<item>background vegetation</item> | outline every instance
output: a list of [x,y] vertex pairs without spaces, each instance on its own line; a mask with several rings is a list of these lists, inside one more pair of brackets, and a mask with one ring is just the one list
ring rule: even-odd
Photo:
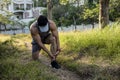
[[[85,4],[84,5],[80,5],[80,1],[78,0],[73,0],[73,1],[73,2],[68,2],[67,1],[66,5],[60,4],[59,1],[55,2],[55,0],[53,0],[52,3],[53,8],[52,9],[53,15],[52,13],[53,17],[53,20],[56,21],[58,27],[59,26],[66,26],[73,25],[88,24],[92,24],[94,29],[94,24],[97,23],[98,23],[99,15],[99,0],[84,0],[85,2]],[[120,1],[118,0],[110,0],[109,7],[109,17],[110,21],[114,21],[114,22],[119,20],[120,19],[119,10]],[[44,11],[44,14],[47,15],[47,11],[48,10]],[[75,3],[74,1],[77,1],[79,2]],[[60,1],[64,1],[66,0],[62,0]]]

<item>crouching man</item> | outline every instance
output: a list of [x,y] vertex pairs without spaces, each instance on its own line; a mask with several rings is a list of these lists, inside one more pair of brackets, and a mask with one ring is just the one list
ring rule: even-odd
[[[30,29],[31,35],[33,39],[32,44],[32,58],[35,60],[39,59],[39,53],[42,48],[48,55],[51,60],[51,63],[52,67],[56,68],[57,69],[61,68],[60,67],[60,64],[59,66],[56,60],[57,55],[59,54],[61,50],[60,47],[59,35],[58,32],[55,22],[51,21],[53,20],[48,20],[46,16],[40,15],[37,20],[38,21],[33,22],[30,27]],[[47,49],[44,44],[50,44],[50,50]]]

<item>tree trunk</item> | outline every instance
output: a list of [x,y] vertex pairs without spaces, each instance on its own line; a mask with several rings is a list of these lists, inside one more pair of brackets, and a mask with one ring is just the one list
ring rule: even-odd
[[74,16],[73,17],[74,24],[75,28],[75,31],[77,31],[76,22],[76,20]]
[[6,27],[6,24],[3,24],[5,28],[4,29],[5,33],[7,29]]
[[47,0],[47,15],[48,19],[52,20],[52,4],[51,0]]
[[101,29],[108,25],[109,23],[109,0],[99,0],[100,9],[99,10],[99,28],[101,28]]
[[92,29],[94,29],[95,26],[93,21],[92,25]]
[[3,24],[5,28],[5,32],[7,28],[6,29],[6,24]]
[[61,27],[61,31],[64,31],[62,25]]

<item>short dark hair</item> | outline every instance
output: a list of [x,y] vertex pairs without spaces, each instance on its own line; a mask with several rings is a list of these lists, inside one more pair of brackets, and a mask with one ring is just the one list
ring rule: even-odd
[[40,15],[37,20],[38,26],[45,26],[48,22],[48,20],[46,16]]

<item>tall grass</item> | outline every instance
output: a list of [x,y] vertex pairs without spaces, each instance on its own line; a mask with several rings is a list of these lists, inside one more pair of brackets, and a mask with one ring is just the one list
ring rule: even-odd
[[[60,37],[61,41],[61,43],[62,47],[65,52],[66,53],[62,53],[65,54],[71,52],[77,53],[81,53],[85,55],[91,56],[102,57],[109,59],[114,59],[114,61],[117,57],[117,60],[120,56],[120,36],[119,38],[120,32],[120,26],[118,25],[114,25],[110,27],[106,27],[105,29],[101,30],[97,29],[81,32],[77,32],[61,33]],[[119,60],[120,62],[120,59]]]
[[60,39],[62,50],[61,54],[58,57],[59,62],[61,62],[61,64],[65,66],[69,69],[76,72],[80,75],[82,80],[118,80],[120,79],[120,59],[120,24],[118,23],[113,25],[112,25],[101,30],[99,29],[95,29],[87,31],[81,32],[66,32],[60,33]]

